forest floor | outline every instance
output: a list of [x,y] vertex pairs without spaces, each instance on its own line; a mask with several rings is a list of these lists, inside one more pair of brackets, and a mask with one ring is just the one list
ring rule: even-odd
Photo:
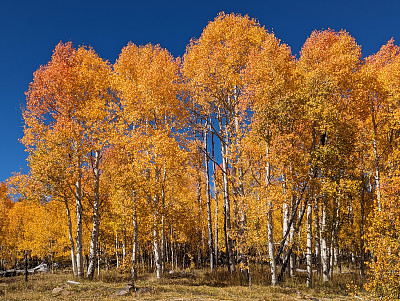
[[[0,277],[0,300],[145,300],[373,300],[373,298],[360,288],[361,284],[356,274],[348,273],[339,275],[335,275],[335,279],[326,285],[316,278],[313,289],[305,288],[305,278],[301,275],[274,287],[267,284],[265,278],[253,276],[253,283],[250,289],[247,283],[240,283],[240,277],[233,276],[222,270],[212,274],[203,270],[191,270],[191,271],[168,273],[164,279],[156,280],[153,274],[146,274],[139,277],[135,283],[136,291],[124,296],[116,296],[129,282],[128,276],[120,272],[112,271],[108,272],[102,271],[101,276],[92,281],[86,280],[77,280],[69,271],[57,271],[53,273],[43,273],[30,275],[26,283],[24,276],[6,277]],[[68,281],[76,281],[80,284],[67,283]]]

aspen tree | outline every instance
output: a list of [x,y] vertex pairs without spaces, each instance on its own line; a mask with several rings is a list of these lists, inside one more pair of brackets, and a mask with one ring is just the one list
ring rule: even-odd
[[235,261],[234,257],[231,218],[231,208],[232,194],[228,179],[230,142],[239,134],[235,132],[234,121],[238,116],[241,91],[244,84],[241,73],[248,60],[248,56],[253,48],[259,47],[266,35],[265,31],[255,20],[238,15],[220,13],[213,22],[209,23],[203,31],[199,39],[190,42],[183,59],[183,72],[190,96],[198,114],[206,119],[211,118],[211,124],[216,126],[212,133],[218,137],[220,143],[222,166],[222,191],[224,203],[227,234],[226,244],[228,268],[232,273],[235,269]]

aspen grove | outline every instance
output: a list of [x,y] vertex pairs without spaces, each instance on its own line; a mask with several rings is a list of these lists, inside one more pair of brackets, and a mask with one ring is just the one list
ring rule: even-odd
[[214,270],[224,268],[251,284],[253,267],[262,266],[269,282],[274,286],[304,269],[307,287],[312,287],[316,277],[327,283],[341,274],[343,265],[353,265],[366,280],[366,289],[390,299],[400,297],[400,147],[400,47],[391,39],[375,54],[363,59],[360,46],[348,32],[330,30],[314,31],[305,42],[298,57],[293,56],[290,48],[249,16],[221,13],[203,29],[200,38],[191,40],[182,58],[176,58],[158,45],[139,46],[129,42],[113,65],[102,58],[90,47],[74,47],[71,42],[57,44],[49,62],[36,71],[26,93],[26,106],[23,111],[24,136],[21,140],[28,154],[28,172],[16,174],[0,185],[0,270],[14,267],[27,252],[30,257],[49,262],[69,262],[74,276],[92,278],[113,266],[129,272],[133,280],[141,273],[152,271],[158,279],[171,270],[199,267]]

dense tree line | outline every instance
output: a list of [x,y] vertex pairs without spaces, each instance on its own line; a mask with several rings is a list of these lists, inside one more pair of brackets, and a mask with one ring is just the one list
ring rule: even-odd
[[[26,94],[27,102],[23,115],[25,121],[23,142],[28,152],[29,174],[16,174],[1,186],[0,230],[1,268],[13,266],[26,250],[33,256],[51,261],[69,256],[75,276],[93,278],[96,266],[108,268],[112,262],[130,271],[133,280],[139,272],[152,269],[160,279],[166,270],[208,264],[211,270],[223,265],[250,281],[252,264],[268,264],[271,284],[295,275],[297,267],[307,268],[307,286],[313,286],[313,268],[326,282],[332,279],[334,270],[340,272],[344,261],[353,261],[363,276],[369,270],[368,289],[388,298],[399,297],[400,244],[397,239],[400,226],[399,198],[400,76],[400,48],[391,40],[373,55],[363,59],[360,45],[345,31],[314,31],[304,44],[298,58],[292,55],[290,48],[248,16],[221,13],[207,25],[200,37],[191,41],[183,58],[175,58],[166,50],[157,45],[127,45],[113,65],[99,57],[92,48],[82,47],[74,48],[71,42],[57,45],[48,64],[37,70]],[[18,196],[17,202],[11,201],[8,195]]]

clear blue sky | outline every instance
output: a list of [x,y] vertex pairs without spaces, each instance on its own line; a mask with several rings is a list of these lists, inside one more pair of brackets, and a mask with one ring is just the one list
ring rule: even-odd
[[322,0],[274,1],[267,0],[259,1],[243,0],[217,1],[137,1],[133,0],[127,1],[87,1],[83,0],[61,1],[33,1],[3,0],[0,5],[0,182],[6,180],[13,171],[26,170],[26,156],[23,145],[18,141],[23,135],[22,128],[23,124],[21,110],[25,103],[25,93],[32,78],[33,73],[39,66],[48,63],[55,45],[60,41],[71,41],[76,45],[90,45],[104,58],[114,63],[121,49],[130,41],[137,44],[156,43],[167,49],[175,56],[182,56],[192,36],[198,38],[207,22],[213,20],[219,11],[242,13],[255,18],[270,31],[274,31],[277,37],[292,47],[293,54],[297,54],[306,39],[314,29],[346,29],[362,47],[364,56],[374,53],[393,36],[400,45],[400,1],[394,0],[369,1],[341,0],[326,1]]

